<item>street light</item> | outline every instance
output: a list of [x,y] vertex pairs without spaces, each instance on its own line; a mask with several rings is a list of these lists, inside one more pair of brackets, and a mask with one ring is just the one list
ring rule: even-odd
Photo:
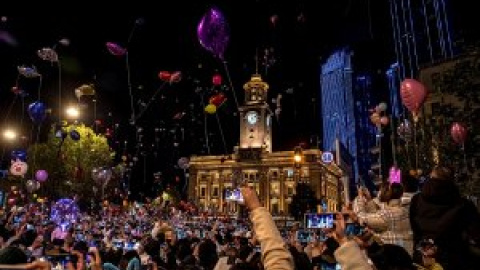
[[302,161],[303,159],[303,157],[302,148],[298,146],[296,148],[295,146],[294,153],[294,161],[296,166],[298,167]]
[[12,141],[16,139],[17,138],[17,134],[14,130],[10,129],[6,129],[3,134],[4,138],[9,141]]
[[79,109],[78,108],[74,106],[71,106],[66,109],[66,113],[67,117],[73,119],[77,119],[79,117],[80,113]]

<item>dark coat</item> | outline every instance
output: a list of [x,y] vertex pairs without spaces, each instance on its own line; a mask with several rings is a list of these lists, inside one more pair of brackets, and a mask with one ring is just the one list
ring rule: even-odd
[[443,266],[445,270],[454,269],[474,269],[469,250],[469,241],[473,240],[479,240],[480,232],[480,215],[473,203],[471,201],[461,197],[455,187],[436,186],[435,180],[431,180],[429,192],[422,192],[415,195],[412,199],[410,206],[410,220],[412,229],[414,236],[414,242],[416,246],[423,239],[433,239],[438,247],[439,253],[436,260]]

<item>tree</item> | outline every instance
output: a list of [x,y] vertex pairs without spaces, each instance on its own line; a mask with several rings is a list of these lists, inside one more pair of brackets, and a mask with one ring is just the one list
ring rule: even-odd
[[90,128],[83,125],[72,125],[64,127],[60,131],[52,128],[45,143],[38,143],[34,144],[28,149],[29,163],[29,174],[34,178],[36,171],[42,169],[48,172],[48,179],[43,183],[39,192],[53,197],[80,195],[86,197],[94,196],[93,187],[98,186],[93,180],[90,173],[94,167],[110,166],[113,159],[114,153],[109,146],[107,140],[103,135],[97,134]]

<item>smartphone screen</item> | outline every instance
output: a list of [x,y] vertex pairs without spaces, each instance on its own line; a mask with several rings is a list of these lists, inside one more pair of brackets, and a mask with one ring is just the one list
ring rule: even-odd
[[361,225],[358,223],[347,223],[346,225],[345,232],[347,236],[358,236],[362,235],[365,231],[365,227]]
[[307,214],[305,218],[306,226],[307,228],[312,229],[322,229],[333,228],[334,224],[334,220],[335,214],[333,213],[323,213],[319,214]]
[[243,203],[243,197],[241,192],[239,188],[232,190],[226,190],[225,193],[225,199],[228,201],[234,201],[238,202]]

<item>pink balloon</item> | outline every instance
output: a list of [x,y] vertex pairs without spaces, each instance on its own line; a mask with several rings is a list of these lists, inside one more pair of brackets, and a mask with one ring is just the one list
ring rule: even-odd
[[122,56],[126,54],[127,50],[119,45],[115,43],[111,42],[107,42],[106,45],[107,48],[109,52],[113,55],[118,56]]
[[389,118],[386,116],[384,116],[380,118],[380,120],[381,124],[385,126],[389,124]]
[[403,104],[408,110],[414,114],[418,114],[419,110],[425,101],[428,92],[425,86],[420,82],[414,79],[406,79],[401,82],[400,92]]
[[451,127],[451,136],[455,143],[460,144],[464,144],[465,141],[467,137],[467,131],[466,127],[461,124],[457,122],[454,122]]
[[35,176],[36,180],[40,182],[43,182],[47,180],[48,176],[48,174],[46,170],[37,170]]

